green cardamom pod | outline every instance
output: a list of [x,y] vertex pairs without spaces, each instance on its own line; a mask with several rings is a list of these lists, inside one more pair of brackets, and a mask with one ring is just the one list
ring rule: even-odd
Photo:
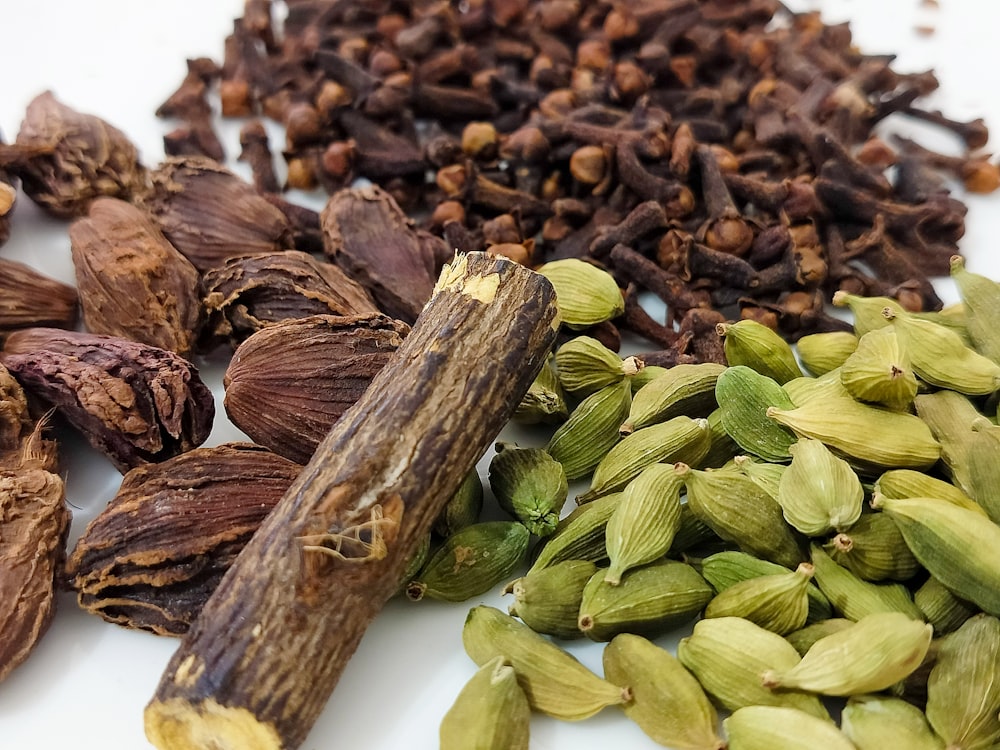
[[872,330],[888,326],[889,322],[882,312],[887,308],[894,312],[903,313],[907,312],[897,300],[883,296],[867,297],[846,293],[841,289],[833,294],[832,305],[840,307],[848,307],[853,315],[854,323],[854,333],[859,338]]
[[954,391],[943,390],[919,395],[913,400],[918,417],[927,424],[934,437],[941,444],[941,459],[953,483],[964,493],[969,494],[969,478],[968,473],[971,465],[968,456],[968,450],[974,435],[971,426],[976,419],[982,416],[968,397]]
[[522,424],[559,424],[567,419],[569,412],[567,403],[553,365],[554,356],[550,353],[545,363],[512,415],[513,420]]
[[912,619],[921,619],[920,611],[913,602],[908,589],[900,583],[876,583],[864,580],[848,569],[836,563],[819,544],[813,544],[810,548],[815,580],[832,605],[833,609],[847,619],[858,621],[874,613],[894,612],[903,614]]
[[512,617],[493,607],[480,605],[471,609],[466,619],[462,636],[466,652],[480,667],[500,655],[513,667],[519,683],[533,709],[558,719],[573,721],[585,719],[597,713],[606,706],[624,704],[630,697],[628,689],[618,687],[594,674],[572,656]]
[[694,514],[686,503],[682,503],[681,510],[680,522],[667,556],[673,558],[677,558],[697,547],[708,546],[715,544],[722,544],[722,542],[712,529]]
[[909,750],[945,750],[944,742],[934,734],[923,712],[917,707],[899,698],[876,695],[864,695],[850,698],[842,712],[841,729],[858,750],[885,750],[889,748],[905,748]]
[[812,623],[785,635],[786,640],[793,646],[800,655],[804,655],[812,646],[815,642],[824,637],[853,625],[853,621],[845,618],[829,618]]
[[781,636],[764,629],[745,619],[732,617],[704,620],[696,623],[690,636],[679,640],[677,655],[682,664],[695,675],[702,687],[724,708],[734,711],[746,706],[765,705],[795,707],[821,719],[829,720],[829,714],[817,696],[795,690],[773,691],[763,686],[761,677],[769,669],[790,669],[800,662],[801,658],[792,645]]
[[823,548],[833,560],[866,581],[908,581],[920,571],[921,566],[912,554],[895,522],[884,513],[865,513],[848,528],[834,536]]
[[[937,498],[978,513],[986,518],[986,513],[980,505],[954,484],[919,471],[906,469],[897,469],[884,472],[874,483],[874,491],[886,497],[895,498],[926,497]],[[946,452],[946,446],[943,446],[942,454]]]
[[578,627],[577,620],[584,587],[598,570],[593,562],[582,560],[566,560],[548,567],[533,571],[507,585],[503,592],[513,594],[515,600],[508,608],[508,613],[519,618],[535,632],[566,639],[579,638],[583,635]]
[[477,469],[474,467],[466,476],[462,483],[440,513],[434,524],[434,530],[440,537],[447,537],[465,527],[476,523],[479,519],[483,504],[483,486]]
[[621,492],[604,497],[575,509],[558,523],[552,535],[546,538],[530,569],[529,574],[563,561],[576,559],[600,563],[607,559],[606,548],[606,526],[621,496]]
[[[760,559],[746,553],[732,550],[726,550],[712,555],[702,560],[699,571],[719,594],[736,584],[758,577],[793,573],[790,569],[780,565]],[[811,580],[806,585],[808,605],[807,622],[814,622],[830,618],[833,614],[829,600]]]
[[861,515],[864,493],[860,480],[847,462],[835,456],[821,441],[808,438],[801,438],[789,448],[793,460],[782,474],[779,482],[777,498],[785,519],[791,526],[807,536],[821,536],[835,530],[840,530],[854,523]]
[[825,750],[856,750],[850,740],[830,722],[819,719],[796,708],[760,705],[740,708],[722,722],[729,741],[729,750],[814,750],[819,747]]
[[984,417],[980,417],[973,421],[972,426],[973,434],[968,443],[966,457],[968,464],[964,469],[969,495],[994,523],[1000,521],[1000,450],[1000,428]]
[[833,331],[802,336],[796,343],[798,353],[804,367],[815,376],[822,375],[840,367],[855,350],[858,342],[858,337],[848,331]]
[[561,323],[570,329],[584,329],[619,316],[625,311],[624,298],[613,277],[596,265],[574,258],[548,262],[539,267],[536,271],[548,279],[556,292],[556,303]]
[[452,706],[443,718],[439,730],[440,750],[527,750],[529,745],[530,705],[519,685],[513,668],[499,656],[484,664],[463,687]]
[[931,726],[950,748],[994,748],[1000,740],[1000,622],[994,617],[981,614],[972,617],[956,631],[942,639],[935,663],[928,676],[926,714]]
[[635,357],[629,357],[624,360],[615,352],[605,346],[597,340],[588,336],[577,336],[559,347],[555,354],[555,362],[560,383],[565,390],[580,399],[605,387],[620,382],[628,376],[633,376],[643,369],[644,363]]
[[587,397],[574,409],[567,420],[555,431],[546,448],[549,454],[562,464],[568,480],[580,479],[590,473],[619,440],[618,428],[628,412],[631,401],[631,390],[626,380],[606,387]]
[[712,589],[693,567],[681,562],[664,560],[625,572],[617,586],[604,581],[604,571],[600,570],[591,578],[584,589],[578,620],[579,629],[591,640],[606,641],[620,633],[627,632],[650,637],[656,637],[690,621],[698,615],[713,595]]
[[908,409],[918,391],[917,379],[911,365],[907,349],[903,346],[894,327],[886,327],[871,331],[860,338],[857,347],[840,368],[841,382],[853,397],[863,401],[881,404],[891,409],[902,410]]
[[704,618],[741,617],[780,635],[784,635],[805,625],[808,612],[808,602],[807,587],[812,576],[812,565],[802,562],[795,571],[756,577],[734,584],[713,598],[705,608]]
[[925,423],[916,416],[864,404],[848,396],[807,402],[794,409],[767,408],[767,417],[788,428],[800,437],[812,438],[822,442],[858,469],[864,471],[881,468],[930,468],[940,457],[940,446]]
[[798,689],[829,696],[847,696],[883,690],[904,678],[920,666],[929,647],[932,635],[932,626],[897,612],[870,614],[847,628],[816,641],[799,663],[789,669],[778,668],[766,671],[762,679],[766,688]]
[[568,494],[568,482],[562,466],[543,449],[535,448],[521,448],[507,443],[498,443],[489,467],[489,483],[500,507],[523,524],[531,533],[541,537],[551,534],[555,529]]
[[779,384],[772,379],[744,366],[733,366],[728,368],[719,376],[716,386],[716,399],[720,407],[723,427],[730,436],[744,451],[755,455],[767,461],[786,461],[789,456],[788,448],[797,440],[793,432],[767,418],[766,413],[769,408],[793,409],[795,405]]
[[521,523],[498,521],[478,523],[465,527],[446,539],[440,548],[433,553],[423,568],[408,585],[406,591],[408,598],[415,601],[424,597],[453,602],[465,601],[488,591],[509,577],[525,558],[530,538],[528,531]]
[[947,327],[904,313],[893,312],[887,308],[883,313],[896,329],[909,354],[913,369],[919,378],[930,385],[955,391],[968,395],[988,395],[1000,388],[1000,365],[967,346],[959,335]]
[[924,498],[896,499],[876,495],[872,502],[874,506],[889,514],[896,522],[913,554],[928,572],[956,595],[973,603],[989,614],[1000,615],[1000,527],[975,513],[939,500]]
[[782,384],[803,375],[791,346],[774,330],[754,320],[745,319],[733,324],[721,323],[716,326],[717,333],[724,338],[724,350],[728,364],[732,366],[743,365]]
[[675,469],[684,482],[687,493],[687,504],[692,512],[724,540],[735,544],[745,551],[772,562],[794,569],[804,558],[795,533],[784,520],[780,506],[771,496],[748,477],[737,471],[724,470],[708,471],[693,469],[683,464],[676,464]]
[[838,398],[853,398],[841,381],[841,369],[839,367],[818,377],[805,377],[797,378],[787,382],[781,387],[796,408],[812,402],[822,402]]
[[621,490],[645,468],[655,463],[673,463],[679,461],[696,465],[708,451],[711,437],[707,419],[678,416],[663,423],[651,426],[627,436],[610,449],[594,470],[590,489],[578,496],[577,502],[583,504],[602,495]]
[[934,628],[936,635],[941,636],[957,630],[963,623],[979,611],[975,606],[956,596],[933,577],[929,577],[914,593],[914,601],[926,619]]
[[406,563],[396,594],[405,594],[406,588],[412,580],[423,567],[429,557],[431,548],[431,533],[426,533],[423,538]]
[[780,481],[788,466],[783,464],[761,461],[746,455],[738,455],[734,459],[735,466],[776,500],[778,500],[778,490]]
[[910,312],[909,314],[920,319],[927,320],[946,327],[958,334],[966,345],[976,348],[968,329],[968,318],[966,305],[960,301],[943,307],[939,310]]
[[645,427],[679,416],[704,416],[716,408],[715,389],[718,378],[726,368],[720,364],[708,362],[696,364],[681,364],[673,366],[635,392],[628,417],[619,428],[623,436]]
[[956,255],[951,258],[951,276],[958,288],[965,312],[966,329],[976,350],[993,361],[1000,363],[1000,284],[984,276],[967,271],[962,257]]
[[665,373],[669,368],[657,366],[646,365],[630,378],[629,378],[633,394],[637,393],[644,386],[654,379]]
[[624,711],[654,742],[680,750],[725,750],[726,744],[717,733],[718,719],[716,710],[697,681],[672,654],[640,636],[625,633],[615,636],[603,651],[603,665],[606,678],[615,684],[630,687],[633,699],[622,706]]
[[722,408],[716,408],[706,417],[709,430],[709,449],[699,463],[704,467],[719,467],[731,460],[741,452],[740,448],[725,429],[722,420]]
[[672,465],[654,464],[647,467],[625,487],[606,528],[606,544],[610,565],[603,580],[617,586],[624,571],[657,560],[666,554],[680,525],[681,515],[680,493],[683,486]]

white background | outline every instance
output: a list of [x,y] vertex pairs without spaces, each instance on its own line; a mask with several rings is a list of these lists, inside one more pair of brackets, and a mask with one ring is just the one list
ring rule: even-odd
[[[157,2],[130,0],[3,0],[0,4],[0,130],[12,141],[28,100],[47,87],[70,106],[102,116],[133,138],[148,165],[162,157],[162,136],[169,128],[152,112],[183,78],[186,56],[221,57],[223,39],[243,7],[239,0],[173,0]],[[78,610],[72,598],[63,594],[53,626],[30,659],[0,685],[0,746],[8,750],[138,750],[148,747],[142,731],[142,712],[177,641],[114,627]],[[461,650],[460,629],[469,605],[393,602],[371,627],[305,746],[311,750],[340,747],[379,750],[436,747],[438,721],[475,667]],[[955,118],[985,117],[993,128],[1000,131],[1000,4],[987,0],[942,0],[940,9],[925,7],[920,0],[833,0],[814,2],[789,2],[794,8],[822,8],[829,23],[851,19],[857,43],[865,52],[897,52],[899,70],[935,68],[943,86],[933,103]],[[26,200],[20,200],[14,218],[14,236],[0,252],[6,257],[25,261],[64,281],[74,282],[65,224],[45,218]],[[538,716],[532,723],[532,746],[541,750],[656,747],[618,712],[609,710],[585,722],[570,725]],[[120,478],[104,459],[82,444],[72,443],[64,451],[69,500],[75,508],[73,538],[114,493]],[[1000,277],[995,251],[1000,230],[1000,196],[970,197],[968,228],[962,247],[971,270]],[[576,642],[568,648],[592,668],[600,671],[600,646]],[[220,413],[210,444],[241,437]],[[227,124],[221,132],[231,157],[238,151],[238,124]],[[218,367],[207,367],[206,376],[221,396]],[[914,28],[927,23],[937,29],[931,37],[915,34]],[[953,287],[942,281],[943,295],[953,300]],[[506,608],[498,595],[480,600]]]

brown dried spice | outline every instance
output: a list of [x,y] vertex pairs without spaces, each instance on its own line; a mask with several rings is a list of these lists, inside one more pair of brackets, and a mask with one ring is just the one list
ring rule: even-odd
[[41,326],[74,329],[78,318],[78,294],[75,288],[51,278],[24,264],[16,261],[0,258],[0,337],[18,329]]
[[[11,228],[11,217],[14,207],[16,199],[16,190],[14,182],[14,177],[0,167],[0,247],[9,239]],[[3,140],[0,136],[0,147],[3,147]]]
[[231,257],[290,249],[292,245],[291,227],[284,214],[246,182],[211,159],[195,157],[166,159],[151,175],[153,188],[144,201],[169,241],[202,272],[217,267]]
[[157,465],[136,468],[126,474],[114,499],[88,526],[67,560],[66,571],[71,587],[76,590],[81,607],[117,624],[165,635],[184,634],[232,562],[298,474],[302,467],[261,447],[246,443],[232,443],[210,448],[198,448]]
[[252,334],[271,323],[323,314],[351,316],[378,312],[378,308],[365,289],[332,264],[317,260],[307,253],[296,251],[284,251],[229,259],[223,266],[207,272],[203,278],[204,306],[209,317],[205,332],[206,348],[218,343],[227,342],[234,348]]
[[87,217],[79,219],[69,227],[73,263],[75,267],[84,321],[91,332],[127,338],[174,352],[184,357],[192,350],[201,318],[198,270],[168,242],[151,218],[139,208],[118,199],[102,198],[92,203]]
[[410,330],[405,324],[382,315],[343,317],[321,315],[267,326],[246,340],[236,351],[224,377],[225,395],[224,405],[230,420],[255,441],[299,463],[306,463],[332,426],[348,408],[358,400]]
[[35,429],[26,439],[11,465],[0,468],[0,682],[26,659],[47,628],[54,613],[55,577],[63,559],[65,539],[71,519],[65,500],[64,484],[56,471],[55,444],[41,438],[41,422]]
[[34,327],[10,335],[0,358],[29,395],[49,403],[96,448],[107,455],[120,472],[147,462],[158,462],[201,444],[210,434],[215,408],[211,391],[204,385],[193,365],[172,352],[120,338]]
[[0,146],[0,164],[22,179],[23,192],[49,213],[61,218],[71,218],[85,214],[91,201],[100,196],[134,199],[146,189],[147,181],[146,170],[139,161],[136,148],[122,132],[98,117],[78,112],[56,100],[52,93],[47,91],[36,97],[29,105],[14,144],[10,146]]
[[28,431],[32,423],[29,411],[29,406],[24,392],[20,385],[6,367],[0,366],[0,467],[5,466],[9,455],[18,453],[21,443],[22,436]]

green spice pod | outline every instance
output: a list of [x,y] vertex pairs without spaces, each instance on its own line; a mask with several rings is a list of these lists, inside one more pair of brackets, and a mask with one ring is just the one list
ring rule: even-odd
[[956,631],[943,639],[936,660],[928,678],[926,714],[931,726],[950,748],[994,748],[1000,739],[1000,621],[988,615],[977,615],[971,618]]
[[940,446],[922,420],[910,414],[867,405],[846,396],[841,398],[834,398],[810,401],[794,409],[767,408],[767,417],[788,428],[800,437],[812,438],[822,442],[860,470],[866,471],[876,468],[929,468],[940,458]]
[[859,400],[881,404],[891,409],[904,410],[909,407],[918,390],[917,378],[911,366],[907,350],[902,345],[894,327],[886,327],[866,333],[858,342],[856,351],[849,356],[840,369],[841,381],[849,393]]
[[891,516],[897,523],[908,545],[916,558],[931,574],[956,595],[976,605],[989,614],[1000,615],[1000,527],[975,513],[937,500],[924,498],[892,499],[876,495],[873,504]]
[[608,643],[603,652],[603,665],[606,678],[614,684],[631,689],[632,699],[623,706],[624,713],[639,726],[645,734],[659,744],[681,750],[724,750],[726,744],[717,734],[718,717],[714,707],[697,681],[673,655],[642,637],[630,634],[620,634]]
[[975,606],[956,596],[933,577],[929,577],[914,593],[914,601],[923,614],[925,619],[933,626],[937,636],[945,635],[956,630],[967,620],[979,611]]
[[696,364],[679,364],[667,369],[663,374],[650,381],[634,394],[629,414],[620,427],[620,432],[623,436],[645,427],[679,416],[704,416],[716,408],[715,389],[718,378],[726,368],[720,364],[707,362]]
[[792,669],[802,658],[784,638],[741,618],[719,618],[696,622],[691,636],[681,639],[677,648],[677,655],[682,664],[693,673],[703,687],[720,705],[731,711],[754,705],[791,706],[824,720],[829,720],[829,714],[817,696],[794,690],[773,691],[763,686],[761,677],[769,669]]
[[803,375],[790,344],[772,329],[754,320],[745,319],[733,324],[719,323],[716,328],[718,334],[724,338],[724,350],[729,366],[745,365],[781,384]]
[[682,503],[681,509],[680,522],[667,556],[673,558],[677,558],[695,548],[706,545],[721,544],[722,541],[709,526],[699,519],[690,509],[687,503]]
[[799,663],[789,669],[771,669],[763,675],[764,686],[774,689],[798,689],[830,696],[847,696],[883,690],[906,677],[920,665],[929,647],[932,635],[932,626],[897,612],[870,614],[850,627],[816,641]]
[[407,562],[400,580],[400,585],[396,592],[397,595],[404,594],[408,585],[411,581],[423,567],[429,557],[431,548],[431,533],[427,533],[412,554]]
[[845,460],[836,457],[821,441],[808,438],[801,438],[789,448],[793,461],[782,474],[778,486],[777,499],[785,519],[791,526],[807,536],[822,536],[834,530],[840,530],[852,524],[860,517],[864,493],[860,480]]
[[923,712],[915,706],[899,698],[876,695],[863,695],[850,698],[842,712],[841,729],[858,750],[885,750],[889,748],[905,748],[909,750],[945,750],[944,742],[934,734]]
[[651,381],[668,371],[669,368],[657,366],[644,365],[635,375],[629,378],[633,394],[637,393],[643,387]]
[[941,458],[954,484],[965,493],[969,494],[969,469],[968,450],[973,438],[972,424],[978,418],[982,416],[970,400],[962,394],[947,389],[936,392],[918,395],[913,401],[919,418],[927,424],[933,435],[941,446]]
[[1000,365],[967,346],[958,334],[946,327],[905,313],[895,313],[887,310],[883,313],[896,329],[909,354],[913,369],[920,379],[931,385],[969,395],[985,395],[995,392],[1000,386]]
[[507,608],[510,614],[518,617],[535,632],[567,639],[583,637],[577,623],[584,587],[598,570],[593,562],[582,560],[567,560],[532,572],[508,584],[503,593],[512,593],[515,601]]
[[578,623],[580,629],[590,640],[607,641],[623,631],[654,638],[690,621],[698,615],[713,595],[712,589],[693,567],[684,563],[666,560],[628,571],[622,576],[618,586],[604,582],[604,571],[599,570],[586,585],[580,607]]
[[465,601],[488,591],[509,577],[522,562],[527,552],[530,536],[526,528],[521,523],[500,521],[475,524],[465,527],[446,539],[441,547],[432,555],[423,568],[407,586],[406,595],[415,601],[424,597],[453,602]]
[[555,362],[560,383],[565,390],[578,398],[582,398],[605,387],[619,382],[627,376],[636,375],[642,368],[644,363],[632,356],[624,360],[615,352],[605,346],[597,340],[588,336],[577,336],[559,347],[555,354]]
[[709,432],[709,449],[699,462],[702,468],[720,467],[741,453],[741,449],[729,435],[722,422],[722,408],[716,408],[707,417]]
[[530,709],[527,698],[519,685],[513,668],[500,655],[484,664],[461,690],[454,703],[443,718],[439,730],[440,750],[528,750],[529,744]]
[[569,412],[567,403],[553,365],[554,357],[551,353],[511,417],[520,424],[559,424],[567,419]]
[[766,461],[786,461],[789,457],[788,449],[796,440],[794,433],[765,416],[768,408],[794,409],[795,405],[787,394],[777,382],[745,366],[731,366],[719,376],[716,386],[716,399],[720,407],[723,427],[730,436],[744,451],[758,456]]
[[600,563],[607,559],[606,548],[606,526],[622,494],[617,492],[575,509],[567,516],[560,521],[552,535],[546,539],[531,567],[528,574],[566,560],[586,560],[596,563]]
[[813,573],[811,564],[801,563],[795,571],[755,577],[732,585],[716,596],[708,604],[703,615],[707,618],[726,617],[742,617],[768,630],[782,635],[805,626],[808,612],[808,601],[807,588]]
[[858,342],[858,337],[852,333],[844,331],[833,331],[807,335],[799,338],[796,344],[799,356],[805,368],[815,376],[822,375],[840,367],[855,350]]
[[603,580],[617,586],[624,571],[656,560],[664,556],[670,548],[681,521],[680,493],[683,485],[672,466],[667,464],[655,464],[646,468],[626,486],[606,528],[606,543],[610,565]]
[[903,614],[912,619],[921,619],[921,613],[914,603],[907,588],[898,583],[876,583],[863,580],[851,571],[833,561],[820,545],[814,543],[810,548],[816,583],[829,600],[834,610],[850,620],[858,621],[874,613],[894,612]]
[[676,464],[675,469],[683,480],[687,491],[687,504],[692,512],[724,540],[734,543],[745,551],[789,568],[795,568],[804,558],[795,534],[783,519],[781,508],[775,500],[748,477],[739,472],[726,470],[704,471],[693,469],[683,464]]
[[479,519],[483,504],[483,489],[478,470],[474,467],[466,476],[462,483],[440,513],[433,527],[434,532],[443,537],[450,536],[465,527],[476,523]]
[[609,705],[620,705],[629,699],[628,691],[600,678],[569,654],[512,617],[493,607],[480,605],[471,609],[466,619],[462,636],[466,652],[477,664],[482,665],[499,656],[513,666],[519,684],[533,709],[555,718],[570,721],[586,719]]
[[[719,594],[734,585],[757,577],[793,573],[790,569],[780,565],[760,559],[743,552],[728,550],[711,555],[700,562],[700,572]],[[830,601],[810,579],[806,586],[808,605],[807,622],[813,622],[830,618],[833,614]]]
[[826,636],[844,629],[852,625],[854,621],[844,618],[830,618],[818,621],[785,635],[786,640],[793,646],[800,655],[804,655],[812,646],[815,642]]
[[678,416],[660,424],[654,425],[627,436],[614,446],[594,469],[590,490],[578,496],[577,502],[582,504],[608,493],[621,490],[644,469],[652,464],[681,462],[697,464],[708,451],[711,436],[707,420]]
[[801,406],[813,401],[822,401],[834,398],[852,397],[841,382],[841,370],[838,368],[818,377],[802,377],[789,381],[783,385],[782,389],[796,407]]
[[722,722],[729,741],[728,750],[818,750],[856,750],[848,738],[831,723],[794,708],[761,705],[740,708]]
[[853,316],[854,332],[858,338],[873,330],[888,326],[889,322],[882,312],[887,308],[896,313],[906,313],[905,309],[894,299],[884,296],[866,297],[851,294],[839,290],[833,294],[832,302],[834,306],[849,308]]
[[499,442],[496,447],[498,452],[492,458],[489,469],[489,480],[491,488],[501,508],[523,524],[533,534],[543,537],[552,533],[555,529],[568,494],[568,483],[563,467],[544,450],[536,448],[523,448]]
[[884,472],[874,483],[874,491],[886,497],[895,498],[926,497],[937,498],[987,517],[986,512],[978,503],[957,487],[949,482],[933,477],[923,472],[905,469],[897,469]]
[[735,466],[776,500],[778,500],[778,489],[781,478],[787,469],[788,465],[756,460],[752,456],[741,455],[734,458]]
[[1000,522],[1000,459],[1000,428],[984,417],[975,419],[972,424],[973,434],[968,443],[966,457],[968,463],[963,472],[966,477],[967,487],[970,495],[994,523]]
[[575,258],[547,262],[536,270],[550,281],[556,293],[556,302],[561,322],[570,329],[583,329],[614,318],[622,314],[625,308],[622,293],[611,275],[597,266]]
[[866,581],[908,581],[920,571],[921,567],[907,545],[895,522],[884,513],[865,513],[847,529],[833,537],[824,547],[833,560]]
[[965,312],[966,329],[976,350],[993,361],[1000,364],[1000,284],[984,276],[968,271],[961,256],[956,255],[951,258],[951,276],[958,288]]
[[549,454],[563,465],[567,480],[578,479],[590,473],[619,440],[618,427],[627,414],[631,400],[631,390],[626,380],[606,387],[587,397],[574,409],[567,420],[556,430],[546,448]]

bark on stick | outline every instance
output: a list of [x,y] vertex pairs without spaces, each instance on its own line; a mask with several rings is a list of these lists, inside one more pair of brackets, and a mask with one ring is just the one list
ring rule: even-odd
[[159,750],[263,750],[296,748],[303,742],[370,622],[397,588],[405,563],[459,483],[489,446],[533,380],[553,342],[557,323],[553,289],[543,277],[504,259],[473,252],[445,268],[432,296],[407,338],[358,403],[345,413],[222,581],[172,659],[144,716],[147,736]]

